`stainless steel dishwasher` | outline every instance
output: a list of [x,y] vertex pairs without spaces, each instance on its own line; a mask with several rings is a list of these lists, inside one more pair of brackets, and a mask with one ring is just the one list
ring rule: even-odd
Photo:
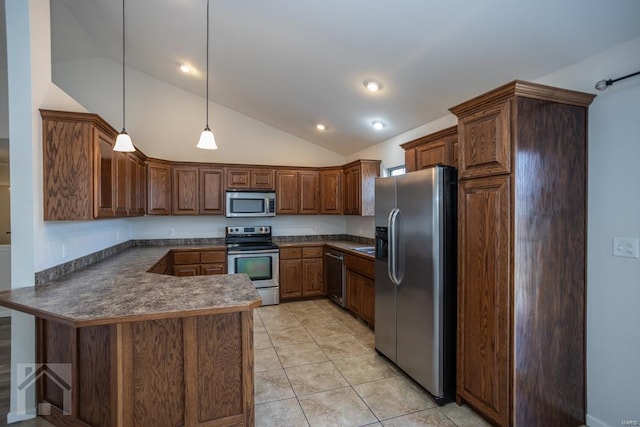
[[332,249],[325,249],[325,281],[327,288],[327,293],[330,299],[343,308],[346,307],[345,270],[344,259],[344,254],[340,251]]

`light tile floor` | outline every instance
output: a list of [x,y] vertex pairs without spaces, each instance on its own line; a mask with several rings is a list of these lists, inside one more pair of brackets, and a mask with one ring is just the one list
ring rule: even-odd
[[367,326],[328,300],[314,300],[287,303],[257,308],[254,319],[255,377],[256,426],[422,426],[471,427],[490,426],[486,422],[466,406],[458,407],[454,402],[439,408],[430,395],[374,350],[374,334]]

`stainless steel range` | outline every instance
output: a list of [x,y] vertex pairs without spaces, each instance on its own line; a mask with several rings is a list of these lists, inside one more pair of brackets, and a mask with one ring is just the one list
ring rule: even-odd
[[279,304],[279,247],[271,241],[271,226],[258,226],[244,227],[228,226],[225,231],[228,259],[228,274],[243,273],[248,275],[254,284],[263,301],[263,305]]

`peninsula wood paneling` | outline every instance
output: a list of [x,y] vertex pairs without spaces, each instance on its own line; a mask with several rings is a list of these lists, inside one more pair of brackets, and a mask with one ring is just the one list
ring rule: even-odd
[[95,326],[77,329],[78,341],[78,365],[77,369],[78,387],[73,392],[77,394],[78,404],[78,418],[92,426],[112,426],[112,399],[110,383],[111,379],[111,353],[110,345],[111,339],[109,326]]
[[[57,364],[74,364],[75,360],[76,338],[72,327],[55,322],[51,322],[46,320],[39,320],[38,325],[39,329],[38,334],[39,338],[39,358],[38,363]],[[53,375],[43,374],[41,377],[39,392],[41,400],[46,401],[61,410],[70,408],[65,406],[64,395],[64,390],[65,384],[56,382]],[[71,379],[74,380],[73,371],[71,371]],[[73,383],[67,385],[73,389]],[[73,405],[76,406],[71,410],[77,410],[77,405]]]
[[[180,426],[184,424],[184,404],[185,400],[184,385],[184,349],[182,323],[182,319],[169,319],[156,321],[136,322],[132,324],[133,342],[133,427],[146,427],[154,425]],[[162,401],[162,405],[157,404]]]
[[198,421],[201,422],[221,419],[233,416],[243,416],[244,405],[243,396],[242,333],[241,313],[237,312],[215,316],[202,316],[197,318],[198,360],[197,370],[198,374]]

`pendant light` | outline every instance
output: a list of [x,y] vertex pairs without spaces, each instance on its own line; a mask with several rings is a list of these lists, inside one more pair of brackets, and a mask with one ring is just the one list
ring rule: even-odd
[[218,148],[216,144],[214,135],[209,126],[209,14],[210,0],[207,0],[206,25],[207,38],[206,43],[206,87],[206,125],[200,136],[197,146],[197,148],[203,149],[214,150]]
[[123,45],[122,50],[122,98],[123,104],[122,108],[123,112],[123,127],[120,133],[118,134],[113,150],[121,152],[134,152],[135,148],[130,137],[126,131],[125,124],[125,53],[125,0],[123,0],[122,3],[122,28],[122,41]]

